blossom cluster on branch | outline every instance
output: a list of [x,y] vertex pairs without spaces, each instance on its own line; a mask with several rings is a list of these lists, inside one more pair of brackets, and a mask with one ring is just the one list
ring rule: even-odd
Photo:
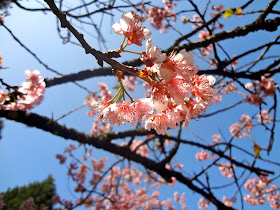
[[[128,122],[133,126],[137,119],[141,122],[145,122],[145,128],[148,130],[154,129],[159,134],[165,134],[168,128],[175,129],[182,121],[184,126],[188,125],[190,120],[198,117],[211,105],[216,92],[212,87],[215,82],[214,76],[197,75],[198,71],[198,66],[194,65],[193,55],[182,49],[179,53],[173,52],[168,55],[161,53],[160,49],[154,46],[151,39],[149,39],[150,31],[146,28],[142,26],[138,26],[139,18],[133,11],[122,15],[120,23],[113,24],[113,29],[117,34],[124,35],[124,39],[119,50],[117,50],[118,53],[129,52],[139,54],[141,60],[145,65],[144,69],[138,69],[138,78],[149,78],[150,89],[148,90],[150,97],[135,99],[130,96],[125,89],[122,82],[123,77],[123,73],[119,71],[116,73],[120,84],[120,88],[116,95],[109,100],[106,97],[102,96],[103,101],[96,101],[97,97],[92,94],[88,97],[85,103],[89,105],[88,101],[91,101],[90,105],[94,113],[97,109],[100,113],[99,116],[103,121],[107,121],[114,125],[119,125]],[[133,52],[126,50],[127,45],[133,44],[140,45],[144,39],[148,39],[146,43],[146,51],[141,53]],[[131,103],[124,98],[126,94],[130,99]],[[121,99],[123,99],[123,103],[118,103]]]
[[45,91],[45,85],[46,87],[43,77],[39,76],[40,72],[38,70],[30,71],[31,70],[27,70],[25,71],[26,77],[26,81],[22,83],[22,85],[18,87],[19,86],[10,86],[7,84],[1,79],[0,82],[5,86],[8,91],[8,93],[4,92],[1,88],[0,91],[0,109],[5,110],[14,110],[12,111],[20,110],[24,110],[31,109],[36,105],[40,104],[43,98],[43,95]]

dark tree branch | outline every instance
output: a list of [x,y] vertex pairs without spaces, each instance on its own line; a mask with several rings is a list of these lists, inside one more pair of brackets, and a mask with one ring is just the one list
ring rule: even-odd
[[30,113],[22,111],[6,111],[0,110],[0,116],[13,121],[20,122],[29,126],[35,127],[48,132],[65,139],[70,139],[78,142],[83,144],[87,144],[106,151],[119,155],[142,165],[146,168],[156,172],[161,176],[167,181],[171,182],[171,177],[174,177],[180,182],[196,192],[200,194],[216,205],[218,209],[233,209],[229,207],[226,207],[223,203],[216,199],[214,195],[210,193],[208,193],[196,186],[187,178],[180,173],[174,170],[168,170],[163,166],[152,160],[141,156],[130,150],[129,148],[120,146],[111,142],[111,140],[120,138],[124,138],[133,135],[146,135],[152,133],[143,129],[139,129],[125,132],[102,134],[104,135],[89,135],[75,130],[59,124],[53,120],[46,117],[41,116],[34,113]]

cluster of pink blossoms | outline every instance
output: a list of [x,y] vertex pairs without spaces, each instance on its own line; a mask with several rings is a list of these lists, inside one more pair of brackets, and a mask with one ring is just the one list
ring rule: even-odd
[[21,86],[18,88],[13,87],[14,92],[6,94],[1,88],[0,91],[0,109],[5,110],[24,110],[31,109],[36,105],[40,104],[43,98],[43,95],[45,91],[45,83],[43,77],[39,76],[40,72],[37,70],[32,71],[28,70],[25,71],[26,77],[26,82],[23,82]]
[[127,44],[129,45],[133,44],[133,43],[137,45],[142,46],[142,44],[141,42],[149,37],[151,33],[147,28],[142,26],[138,26],[138,22],[140,21],[140,17],[134,12],[130,12],[123,14],[120,20],[120,23],[116,23],[112,26],[115,33],[120,34],[118,35],[123,35],[128,39]]
[[[128,122],[133,126],[137,119],[141,122],[145,122],[145,128],[148,130],[154,129],[159,134],[165,134],[168,128],[175,129],[180,122],[184,122],[184,126],[187,126],[190,120],[198,117],[211,105],[216,92],[212,87],[215,82],[215,77],[203,75],[198,76],[198,66],[194,65],[194,61],[193,56],[184,49],[177,53],[172,53],[168,55],[161,53],[160,49],[154,46],[150,38],[146,43],[146,51],[141,54],[141,60],[146,65],[145,69],[139,70],[139,78],[145,77],[149,79],[151,87],[148,91],[151,94],[149,98],[131,99],[131,103],[125,100],[122,104],[113,102],[115,97],[109,100],[104,97],[102,102],[91,96],[91,109],[100,111],[100,117],[103,121],[107,121],[114,125],[120,125]],[[132,12],[122,15],[120,23],[114,24],[113,27],[116,33],[125,35],[128,44],[134,43],[140,46],[143,39],[148,39],[146,29],[137,25],[138,21],[136,14]],[[120,52],[125,51],[122,44]],[[128,36],[128,30],[132,33]]]
[[[155,191],[150,195],[147,188],[140,187],[141,182],[145,182],[148,186],[159,187],[165,183],[165,182],[162,178],[157,176],[155,172],[145,175],[139,170],[131,166],[122,168],[115,166],[109,168],[109,170],[106,169],[107,157],[97,160],[91,157],[88,165],[87,159],[92,155],[92,150],[86,151],[86,154],[82,161],[78,161],[74,154],[75,146],[70,144],[64,152],[72,158],[72,160],[68,167],[68,174],[76,183],[75,192],[82,195],[75,200],[75,203],[69,200],[62,199],[57,194],[53,198],[53,203],[61,205],[68,209],[72,209],[76,205],[82,205],[86,208],[101,209],[121,209],[125,210],[134,209],[163,209],[176,210],[173,206],[174,202],[179,204],[183,210],[186,209],[186,205],[185,192],[180,196],[178,192],[174,192],[174,199],[170,198],[162,201],[159,200],[160,195],[160,191]],[[57,157],[60,161],[63,160],[63,164],[68,164],[64,161],[68,158],[63,155],[58,154]],[[132,144],[134,148],[139,146],[138,142]],[[94,192],[89,192],[94,188]]]
[[204,150],[200,151],[202,152],[195,153],[197,154],[195,156],[198,161],[202,161],[210,159],[215,159],[215,155],[213,153],[212,155],[208,153]]
[[154,6],[149,9],[146,8],[144,4],[142,4],[142,8],[141,11],[147,15],[141,18],[141,21],[144,21],[148,19],[150,20],[152,26],[157,29],[161,31],[160,32],[164,33],[170,27],[169,24],[164,24],[164,21],[169,21],[172,17],[174,22],[175,22],[177,17],[175,13],[171,10],[176,6],[176,2],[175,4],[174,1],[169,1],[163,0],[164,6],[165,7],[156,7]]
[[234,166],[229,163],[220,162],[219,164],[218,162],[219,169],[222,175],[228,178],[232,178],[234,177],[233,170]]
[[272,96],[273,97],[278,87],[272,78],[267,78],[263,76],[261,77],[261,81],[254,82],[250,82],[245,85],[246,89],[247,89],[251,92],[247,98],[246,97],[245,101],[250,103],[250,104],[258,106],[262,104],[263,103],[263,99],[268,96]]
[[204,210],[207,209],[210,203],[210,201],[208,199],[204,198],[200,198],[200,199],[197,204],[199,208],[200,209]]
[[[234,138],[242,138],[246,136],[248,132],[252,130],[254,127],[252,118],[248,115],[243,114],[239,119],[239,123],[235,123],[231,125],[229,129],[231,134]],[[262,113],[257,115],[257,120],[265,124],[269,123],[273,121],[273,117],[269,115],[269,114],[267,110],[263,110],[260,112]]]
[[[245,193],[244,200],[252,205],[260,205],[264,204],[266,198],[270,204],[271,207],[275,209],[280,209],[280,201],[279,188],[278,188],[274,185],[270,179],[265,176],[260,176],[260,178],[256,178],[248,180],[244,185],[246,189],[250,191],[251,195]],[[268,186],[271,185],[271,187]]]

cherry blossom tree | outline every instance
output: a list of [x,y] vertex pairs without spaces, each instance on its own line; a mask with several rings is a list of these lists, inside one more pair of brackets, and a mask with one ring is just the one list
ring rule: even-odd
[[[92,0],[68,1],[38,0],[35,4],[27,1],[12,0],[14,1],[1,1],[0,29],[5,31],[28,53],[42,65],[42,70],[25,70],[26,80],[19,86],[7,82],[5,78],[0,77],[0,116],[5,119],[15,121],[61,137],[61,140],[73,140],[76,144],[70,143],[66,149],[56,156],[60,164],[67,167],[67,175],[74,184],[75,199],[67,199],[58,194],[52,198],[57,208],[74,209],[79,207],[97,209],[186,209],[191,196],[198,196],[196,208],[205,209],[211,206],[220,209],[245,209],[246,205],[262,205],[266,203],[275,209],[280,209],[279,184],[279,161],[273,158],[279,134],[278,100],[279,96],[279,34],[277,30],[280,24],[279,9],[280,3],[276,0],[258,2],[253,0],[224,2],[211,0],[200,2],[189,0],[138,1]],[[52,68],[28,47],[9,27],[5,20],[10,16],[9,6],[17,7],[28,14],[43,13],[56,18],[56,26],[59,37],[64,44],[78,46],[84,50],[80,53],[91,55],[98,67],[88,70],[78,70],[69,74],[63,74]],[[72,83],[82,91],[87,91],[87,97],[80,102],[80,106],[56,119],[31,110],[44,102],[43,98],[50,88],[65,88],[68,83]],[[93,128],[86,133],[58,122],[84,107],[88,107],[87,116],[93,118]],[[212,123],[218,120],[222,116],[229,116],[224,121],[231,123],[227,130],[216,129],[209,131],[203,122]],[[92,88],[81,84],[81,81],[107,76],[108,80],[101,81]],[[106,40],[111,36],[120,37],[119,47],[114,49],[106,45]],[[93,151],[102,149],[113,155],[97,159]],[[162,48],[157,40],[161,37],[167,37],[169,33],[174,34],[165,41],[166,49]],[[52,78],[43,78],[45,69],[57,75]],[[171,197],[161,197],[162,192],[169,188],[173,193]],[[6,70],[4,63],[5,59],[3,55],[0,59],[1,72]],[[96,42],[92,44],[88,41],[87,34],[95,36]],[[116,78],[117,83],[114,87],[108,82],[110,78]],[[107,27],[112,27],[112,34],[107,34],[102,31]],[[191,130],[194,122],[199,126],[195,131]],[[0,209],[5,205],[0,194]],[[244,113],[236,117],[236,110],[240,110]],[[183,191],[176,190],[178,186],[183,187]]]

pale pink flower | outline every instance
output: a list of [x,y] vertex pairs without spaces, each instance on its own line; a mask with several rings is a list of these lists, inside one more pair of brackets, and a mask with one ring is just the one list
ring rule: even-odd
[[109,123],[103,122],[101,124],[100,120],[101,120],[100,116],[97,116],[94,121],[91,131],[91,133],[95,135],[99,134],[103,134],[109,132],[111,129],[111,125]]
[[152,197],[157,198],[161,197],[160,196],[160,192],[159,191],[155,191],[152,193]]
[[216,144],[217,143],[221,142],[222,139],[220,135],[219,134],[215,134],[213,135],[212,136],[212,143]]
[[169,28],[169,26],[168,24],[164,24],[164,21],[170,21],[171,17],[175,23],[177,17],[175,13],[170,10],[176,5],[173,3],[164,1],[165,7],[163,8],[155,7],[151,7],[151,9],[146,11],[147,14],[151,22],[151,25],[155,28],[159,30],[163,33]]
[[249,131],[253,129],[253,123],[251,117],[248,115],[243,114],[239,119],[239,122],[244,124],[243,125],[242,127],[244,127],[242,128]]
[[200,199],[197,204],[199,208],[203,210],[207,209],[210,203],[210,201],[205,198],[200,198]]
[[240,124],[236,123],[232,125],[231,125],[229,129],[231,133],[231,135],[235,138],[242,138],[243,136],[243,134],[241,132],[242,128],[241,128]]
[[144,157],[148,157],[148,148],[146,144],[145,143],[144,145],[142,140],[133,140],[131,145],[130,146],[131,151],[136,151],[136,154],[138,154]]
[[254,86],[252,82],[249,82],[245,84],[245,88],[248,90],[253,91],[254,90]]
[[211,44],[209,45],[208,46],[203,48],[203,50],[202,54],[210,55],[209,54],[211,53],[212,49],[212,45]]
[[18,210],[37,210],[37,208],[34,202],[34,199],[32,198],[30,198],[26,200],[19,206]]
[[84,183],[86,176],[86,175],[88,172],[88,166],[85,164],[81,164],[80,163],[79,168],[80,169],[77,174],[77,179],[78,179],[80,184]]
[[261,98],[259,94],[255,93],[255,94],[253,93],[251,94],[249,94],[244,100],[245,102],[249,102],[249,104],[257,106],[259,106],[263,103],[263,99]]
[[200,151],[202,152],[195,153],[197,154],[195,156],[198,161],[202,161],[210,159],[214,159],[216,157],[213,155],[211,155],[204,150]]
[[176,190],[173,194],[174,198],[174,201],[177,202],[179,201],[180,197],[179,198],[179,194]]
[[168,84],[168,88],[170,95],[176,103],[183,103],[185,99],[188,95],[192,93],[193,88],[192,84],[188,82],[181,76],[176,76],[176,77],[170,80]]
[[107,163],[108,158],[107,157],[103,157],[105,158],[101,158],[98,162],[96,159],[91,158],[90,161],[92,162],[93,168],[95,171],[102,171],[104,169],[105,165],[106,161]]
[[172,200],[173,199],[169,198],[168,199],[161,202],[161,206],[165,206],[167,208],[165,209],[171,210],[175,210],[172,206]]
[[210,37],[210,33],[208,31],[204,30],[200,31],[200,32],[198,36],[200,39],[205,39],[209,37]]
[[146,120],[145,123],[145,129],[149,130],[154,129],[157,133],[162,135],[166,134],[166,133],[168,126],[168,120],[166,115],[164,114],[150,114],[152,115],[148,115]]
[[40,72],[37,70],[32,71],[28,70],[25,71],[26,77],[26,82],[23,82],[21,86],[17,89],[17,96],[14,96],[12,99],[1,90],[0,91],[0,108],[4,110],[24,110],[31,109],[36,105],[40,104],[43,99],[43,95],[45,91],[45,87],[46,85],[43,79],[39,74]]
[[229,83],[228,84],[225,88],[224,91],[225,94],[227,94],[231,92],[237,91],[237,86],[231,82]]
[[274,96],[276,89],[277,91],[277,86],[275,84],[274,80],[271,78],[267,78],[263,76],[262,75],[260,83],[259,81],[258,83],[259,87],[263,92],[264,90],[264,95],[263,93],[262,97],[273,96]]
[[259,178],[249,179],[244,185],[244,187],[250,191],[251,195],[245,194],[244,196],[244,200],[252,205],[263,204],[264,204],[265,200],[266,190],[267,186],[270,182],[270,181],[267,177],[263,176],[262,175],[260,180]]
[[167,86],[158,82],[154,84],[152,88],[152,92],[151,99],[153,103],[153,106],[159,113],[167,108],[169,99],[168,100],[168,95]]
[[214,96],[216,94],[215,90],[211,87],[215,82],[215,78],[213,76],[209,76],[202,75],[194,77],[193,81],[194,89],[193,93],[195,97],[201,98],[206,104],[211,104]]
[[128,101],[124,101],[123,104],[119,104],[115,103],[111,104],[107,107],[102,110],[101,111],[100,116],[103,121],[107,121],[111,123],[113,125],[118,125],[123,124],[130,121],[131,125],[134,125],[136,120],[135,117],[135,110],[133,105],[130,105]]
[[233,170],[234,166],[229,163],[220,162],[219,164],[218,162],[219,169],[222,175],[228,178],[232,178],[234,177]]
[[129,89],[130,91],[134,91],[136,86],[136,77],[134,76],[125,76],[123,82],[124,87]]
[[137,120],[142,121],[144,116],[148,114],[152,114],[154,109],[153,106],[152,100],[149,98],[142,98],[137,100],[132,103],[132,107],[133,105],[135,110],[135,116],[139,119]]
[[[238,64],[238,60],[233,61],[230,65],[233,67],[231,68],[234,68],[236,67],[236,64]],[[236,57],[236,55],[233,55],[232,59]]]
[[191,23],[192,21],[194,23],[193,28],[200,27],[202,24],[202,20],[199,15],[196,14],[192,16],[194,17],[191,19]]
[[86,113],[90,116],[92,116],[96,113],[95,110],[98,106],[99,104],[98,100],[98,96],[94,95],[96,94],[90,93],[86,98],[84,102],[84,104],[88,106],[88,107],[91,108],[91,111]]
[[257,116],[258,121],[265,124],[268,123],[272,122],[273,121],[273,117],[270,115],[269,114],[267,110],[262,110],[260,115],[259,113]]
[[161,53],[161,50],[153,45],[153,43],[151,39],[148,39],[146,43],[146,52],[143,52],[140,59],[141,59],[142,63],[143,61],[147,67],[151,67],[155,64],[159,64],[163,62],[165,60],[166,56],[166,54],[165,53]]
[[94,186],[95,185],[101,182],[101,177],[102,177],[100,173],[96,172],[94,172],[92,178],[89,182],[90,184]]
[[175,53],[171,53],[165,60],[161,66],[160,70],[159,68],[159,73],[162,78],[168,82],[178,74],[182,76],[186,81],[190,81],[190,78],[194,77],[194,76],[198,71],[198,66],[194,65],[193,66],[194,62],[193,55],[189,53],[184,49],[177,54]]
[[128,39],[127,44],[129,45],[133,43],[137,45],[142,46],[142,44],[141,42],[146,39],[148,39],[151,33],[148,29],[142,26],[140,26],[139,28],[138,23],[140,19],[139,16],[136,15],[135,12],[130,12],[126,13],[121,16],[120,23],[116,23],[112,26],[115,33],[120,34],[118,35],[123,35]]
[[183,192],[180,198],[179,202],[181,206],[181,210],[186,210],[187,206],[186,203],[185,192]]
[[179,170],[182,170],[183,166],[183,164],[179,163],[178,162],[177,166]]
[[233,198],[229,199],[225,196],[223,196],[223,204],[224,202],[225,206],[232,207],[233,204],[236,203],[236,197],[234,196]]

